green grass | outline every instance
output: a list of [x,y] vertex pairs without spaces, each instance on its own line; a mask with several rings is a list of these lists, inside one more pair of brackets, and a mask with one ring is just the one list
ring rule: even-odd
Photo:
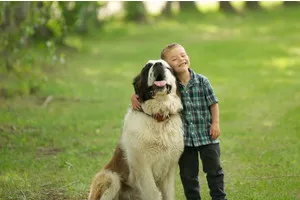
[[[220,14],[194,15],[187,15],[149,25],[141,25],[114,23],[107,25],[104,30],[96,32],[86,37],[70,37],[68,42],[79,48],[79,52],[65,51],[67,64],[49,70],[49,80],[37,96],[0,100],[0,199],[86,199],[92,177],[110,159],[119,137],[123,120],[133,92],[132,79],[149,59],[159,58],[160,51],[167,43],[178,42],[185,46],[192,63],[191,67],[197,72],[206,75],[210,80],[220,101],[221,140],[222,162],[225,173],[225,188],[230,200],[289,200],[300,199],[300,142],[299,137],[300,125],[299,121],[300,115],[300,33],[299,9],[286,10],[279,9],[237,16],[225,16]],[[200,171],[201,191],[203,199],[209,199],[205,175]],[[183,200],[184,196],[179,177],[177,175],[176,192],[176,199]],[[42,106],[43,97],[53,95],[53,99],[46,108]]]

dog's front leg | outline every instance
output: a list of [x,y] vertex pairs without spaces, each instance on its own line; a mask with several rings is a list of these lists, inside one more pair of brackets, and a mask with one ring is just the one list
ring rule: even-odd
[[141,199],[142,200],[162,200],[162,196],[161,193],[156,185],[153,175],[150,169],[144,167],[141,171],[141,169],[142,167],[137,170],[132,169],[129,176],[130,182],[133,182],[129,185],[134,186],[136,186],[139,191]]
[[177,164],[173,166],[172,166],[169,171],[167,176],[159,185],[160,190],[161,188],[162,196],[163,200],[174,200],[175,198],[175,179]]
[[156,185],[152,172],[150,169],[148,169],[144,171],[144,173],[139,181],[140,188],[142,200],[162,200],[162,195],[157,186]]

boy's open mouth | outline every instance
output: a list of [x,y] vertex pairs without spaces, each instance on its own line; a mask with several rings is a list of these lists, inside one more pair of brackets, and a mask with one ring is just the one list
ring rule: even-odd
[[184,62],[180,64],[179,67],[182,67],[186,65],[187,63],[188,62]]

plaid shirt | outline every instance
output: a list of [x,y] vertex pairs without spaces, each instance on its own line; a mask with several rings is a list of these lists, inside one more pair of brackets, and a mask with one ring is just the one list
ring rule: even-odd
[[219,143],[219,139],[212,140],[209,133],[212,120],[210,109],[210,105],[218,103],[218,100],[209,81],[207,77],[199,74],[196,74],[193,70],[189,69],[191,76],[190,80],[186,86],[180,83],[179,87],[183,106],[182,117],[184,128],[184,136],[185,146],[199,146],[214,143]]

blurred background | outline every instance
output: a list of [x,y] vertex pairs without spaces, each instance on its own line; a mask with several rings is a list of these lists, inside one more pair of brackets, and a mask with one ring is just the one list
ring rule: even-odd
[[[225,174],[225,188],[229,199],[235,200],[278,199],[291,200],[300,199],[300,139],[300,5],[300,1],[120,1],[95,1],[91,2],[75,1],[0,1],[0,199],[86,199],[92,177],[110,158],[120,135],[124,116],[130,104],[130,99],[133,92],[132,81],[149,59],[159,59],[161,50],[168,44],[176,42],[184,46],[191,60],[191,69],[208,77],[219,99],[221,136],[222,161]],[[200,169],[201,192],[203,199],[209,199],[209,194],[204,173]],[[176,178],[176,199],[185,199],[179,176]]]
[[[100,43],[107,36],[118,39],[129,34],[133,35],[146,26],[158,29],[164,21],[166,27],[172,27],[176,22],[180,22],[185,27],[191,26],[191,21],[196,21],[195,26],[189,30],[193,31],[197,27],[201,27],[200,33],[206,32],[208,37],[213,37],[210,35],[219,35],[221,39],[224,34],[237,34],[241,30],[228,28],[228,30],[223,30],[223,35],[218,34],[220,28],[216,25],[211,24],[207,18],[215,17],[216,19],[225,18],[230,15],[234,21],[242,21],[244,18],[257,16],[257,21],[262,20],[266,20],[264,15],[259,19],[258,13],[265,14],[269,13],[271,9],[279,8],[287,13],[290,7],[294,8],[299,7],[299,2],[295,1],[245,1],[235,1],[231,2],[227,1],[144,1],[146,2],[139,1],[133,2],[111,1],[107,2],[103,1],[83,2],[78,1],[58,2],[51,1],[49,2],[10,2],[2,1],[0,5],[1,19],[0,18],[1,38],[0,42],[1,70],[1,96],[5,97],[31,94],[37,92],[46,80],[46,75],[44,72],[43,67],[51,68],[51,65],[64,64],[67,62],[66,53],[60,51],[62,47],[78,51],[83,51],[83,39],[97,35]],[[183,35],[179,32],[172,32],[171,28],[169,32],[162,35],[167,37],[177,35]],[[277,24],[286,22],[288,24],[288,19],[277,19],[275,18],[271,23]],[[15,79],[17,85],[10,85],[10,83],[6,83],[5,79]],[[266,27],[260,27],[260,32],[264,32],[268,31]],[[164,44],[168,44],[167,40]]]

